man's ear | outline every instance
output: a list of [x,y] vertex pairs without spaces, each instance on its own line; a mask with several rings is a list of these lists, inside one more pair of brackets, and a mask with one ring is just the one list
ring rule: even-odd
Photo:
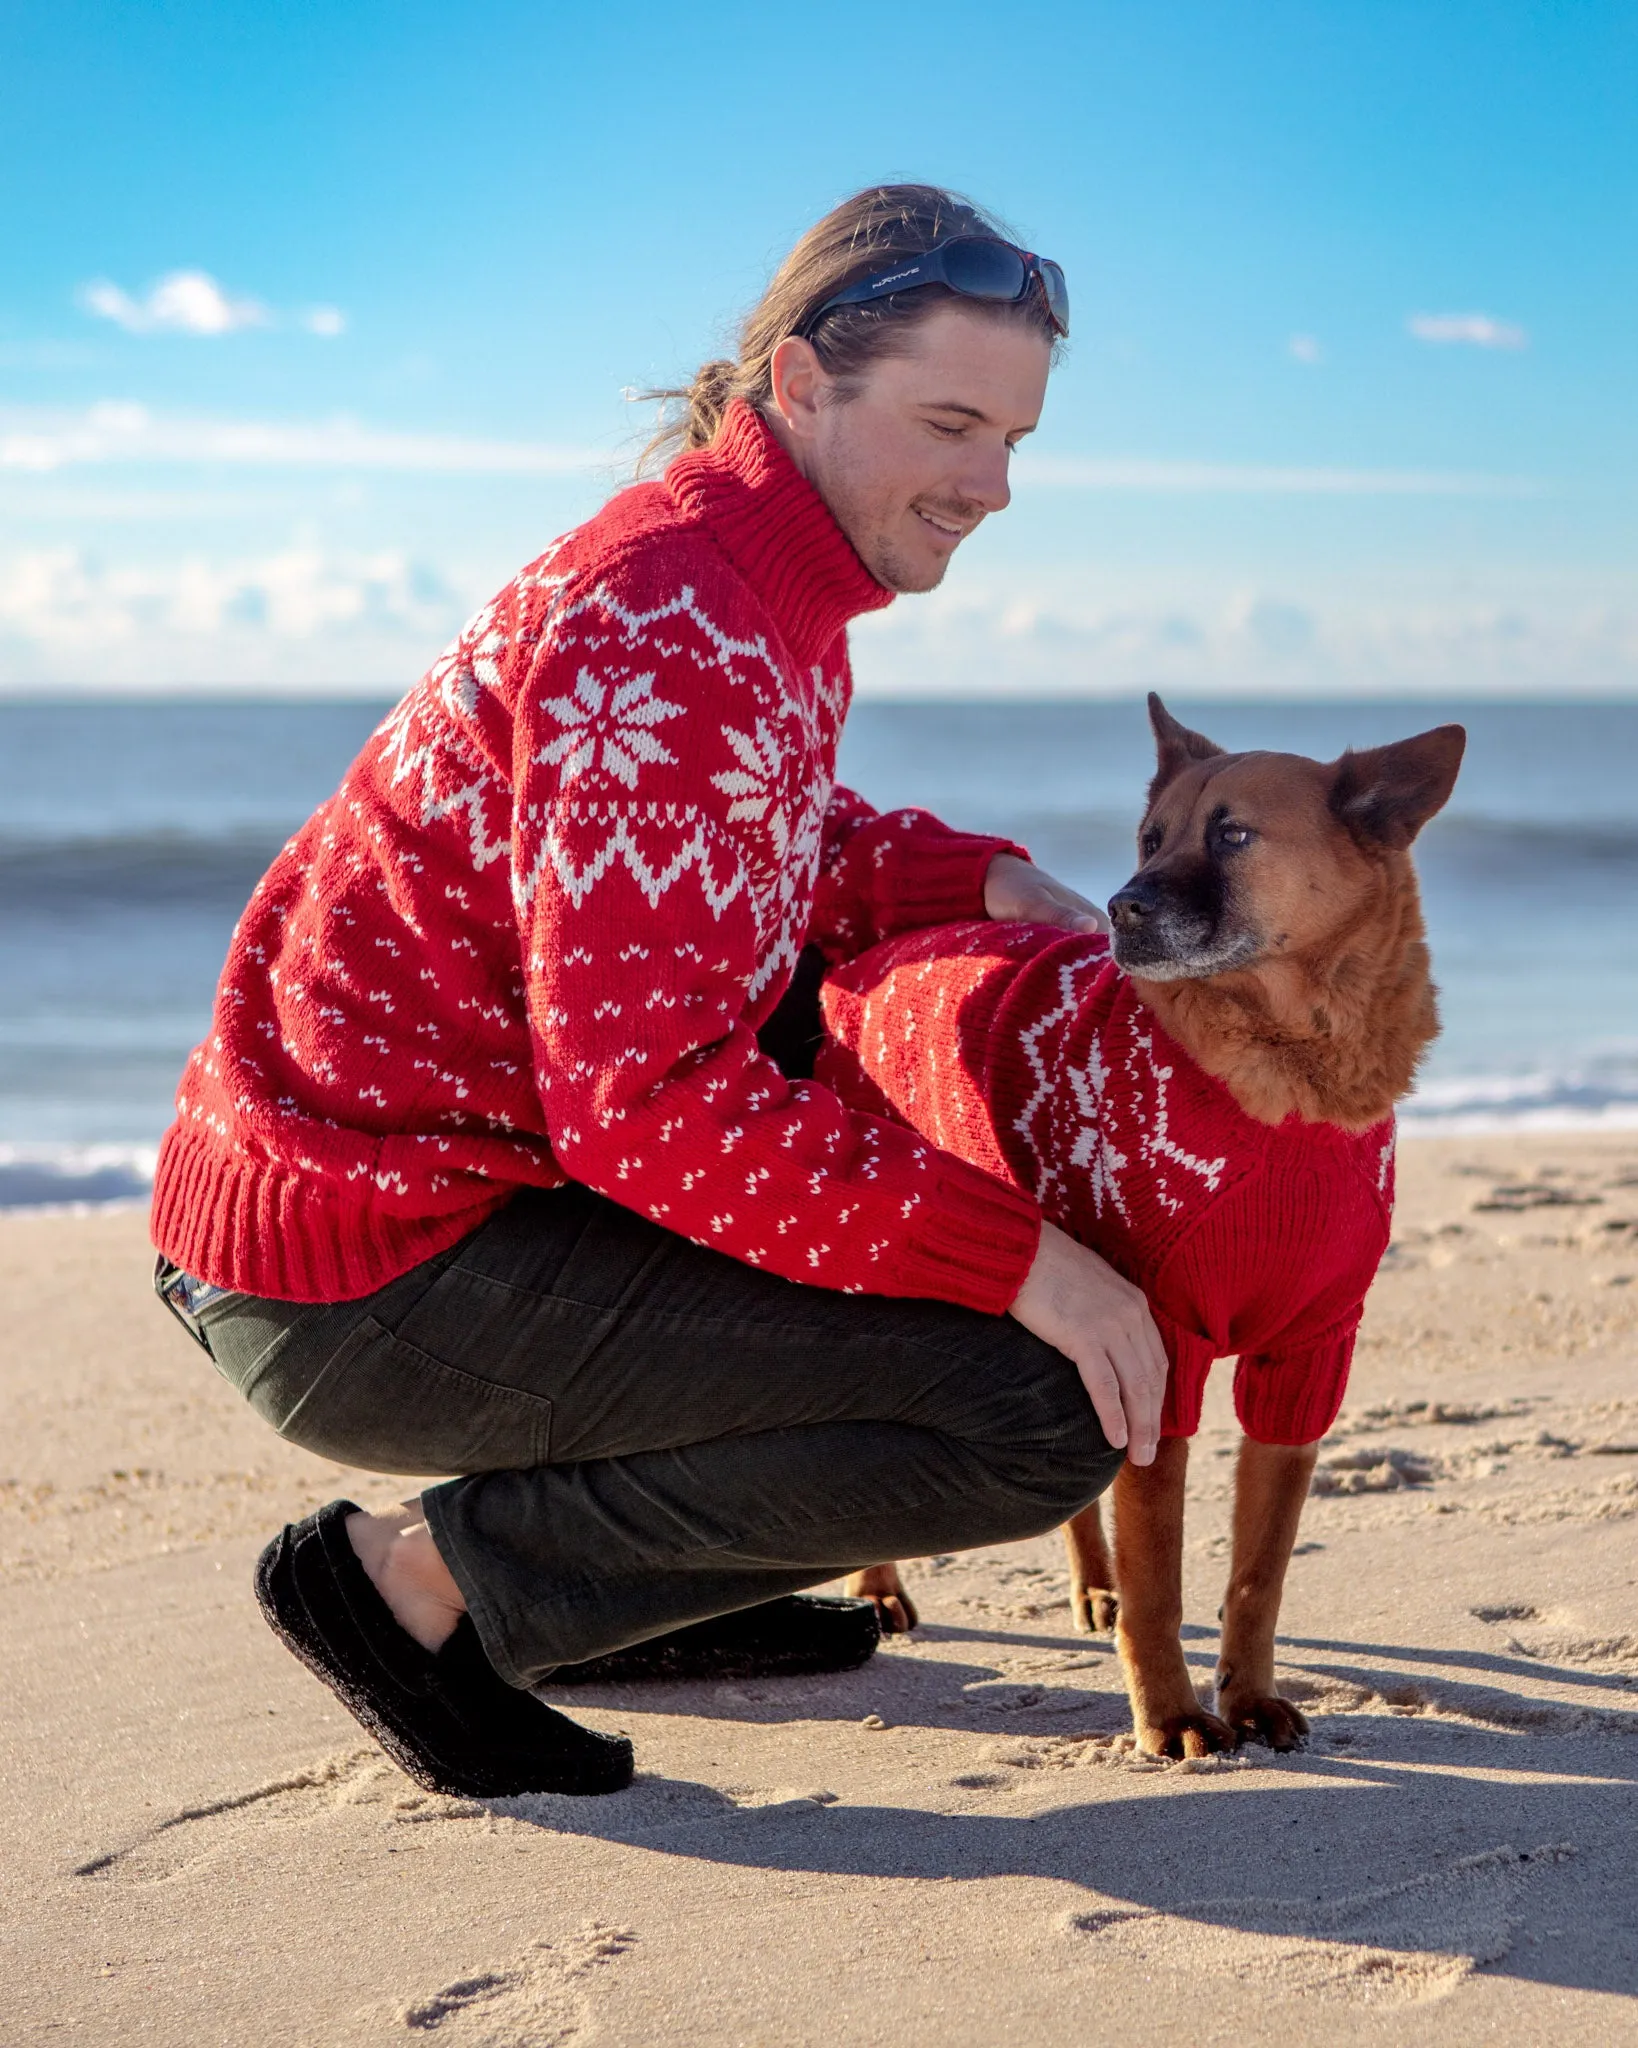
[[774,408],[787,430],[801,442],[813,438],[824,391],[830,381],[811,343],[802,337],[787,336],[778,343],[770,360],[770,396]]
[[1150,720],[1157,747],[1157,769],[1148,791],[1147,805],[1151,808],[1161,791],[1190,763],[1223,756],[1226,750],[1171,717],[1157,693],[1150,692],[1147,699]]
[[1398,850],[1408,848],[1423,826],[1445,805],[1451,795],[1465,749],[1466,733],[1461,725],[1450,724],[1393,744],[1359,752],[1346,752],[1335,765],[1329,802],[1332,813],[1363,843]]

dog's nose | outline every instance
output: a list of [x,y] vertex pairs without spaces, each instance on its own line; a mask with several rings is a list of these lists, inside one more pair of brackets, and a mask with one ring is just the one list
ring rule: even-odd
[[1148,891],[1136,884],[1128,884],[1111,898],[1107,907],[1116,932],[1132,933],[1139,929],[1153,907]]

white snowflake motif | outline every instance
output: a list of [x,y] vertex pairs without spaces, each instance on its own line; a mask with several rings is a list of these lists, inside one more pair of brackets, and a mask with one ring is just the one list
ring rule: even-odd
[[[1141,1140],[1141,1149],[1150,1166],[1156,1198],[1170,1214],[1178,1215],[1185,1206],[1186,1194],[1174,1194],[1163,1161],[1170,1160],[1201,1178],[1210,1194],[1217,1194],[1227,1162],[1226,1154],[1210,1159],[1192,1153],[1171,1136],[1168,1084],[1175,1074],[1172,1065],[1161,1065],[1156,1055],[1153,1033],[1140,1031],[1133,1022],[1129,1027],[1134,1047],[1127,1064],[1140,1090],[1149,1095],[1151,1131]],[[1137,1062],[1140,1053],[1153,1091],[1143,1088],[1143,1071]]]
[[782,750],[766,720],[758,718],[754,736],[725,726],[722,734],[742,766],[711,776],[712,785],[733,799],[727,815],[730,822],[756,821],[764,824],[777,862],[784,863],[790,844],[790,825],[780,794]]
[[540,763],[562,767],[564,783],[598,766],[633,791],[643,764],[675,764],[677,757],[657,739],[652,728],[683,714],[685,707],[654,696],[654,673],[648,672],[610,687],[582,667],[572,697],[546,698],[541,707],[566,729],[536,756]]
[[1070,1165],[1087,1171],[1096,1216],[1102,1217],[1107,1201],[1130,1223],[1130,1215],[1120,1184],[1120,1172],[1129,1160],[1116,1144],[1109,1126],[1111,1109],[1108,1093],[1110,1074],[1102,1056],[1101,1042],[1093,1035],[1084,1071],[1069,1066],[1067,1073],[1082,1119],[1070,1156]]

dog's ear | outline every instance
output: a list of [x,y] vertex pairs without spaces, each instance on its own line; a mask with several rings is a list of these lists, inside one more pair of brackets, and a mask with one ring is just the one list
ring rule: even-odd
[[1147,794],[1150,808],[1162,790],[1190,763],[1223,756],[1226,751],[1202,735],[1184,726],[1169,713],[1157,693],[1150,692],[1147,699],[1150,720],[1157,747],[1157,769]]
[[1465,728],[1450,724],[1393,744],[1359,752],[1346,752],[1335,765],[1329,801],[1331,811],[1362,843],[1400,850],[1407,849],[1423,826],[1445,805],[1451,795],[1465,748]]

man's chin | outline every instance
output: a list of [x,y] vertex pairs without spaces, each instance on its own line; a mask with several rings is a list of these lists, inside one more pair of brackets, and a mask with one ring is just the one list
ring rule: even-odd
[[896,594],[923,594],[936,589],[942,582],[952,557],[948,555],[912,554],[907,550],[885,547],[876,551],[876,558],[866,564],[876,581]]

